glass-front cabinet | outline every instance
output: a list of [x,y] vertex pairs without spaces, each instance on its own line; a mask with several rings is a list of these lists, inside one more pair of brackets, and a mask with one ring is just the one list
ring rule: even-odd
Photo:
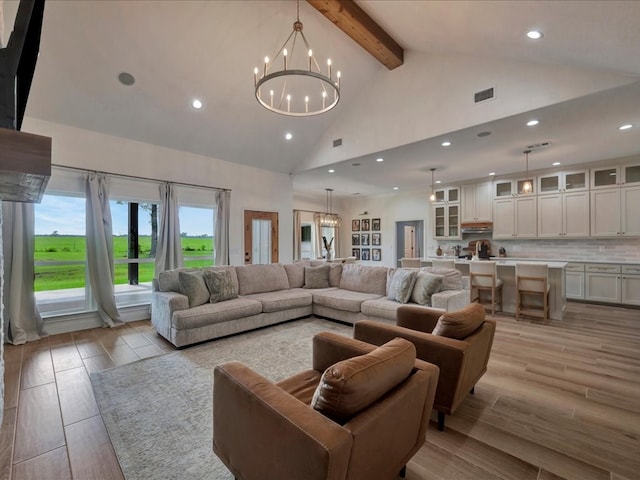
[[579,170],[581,171],[561,172],[552,173],[538,176],[538,194],[543,194],[558,193],[568,191],[581,191],[588,190],[589,186],[588,179],[589,181],[588,170]]
[[435,197],[435,203],[458,203],[460,200],[459,187],[446,187],[434,191]]
[[433,207],[434,231],[434,238],[441,239],[460,239],[460,204],[450,204],[448,205],[437,205]]
[[633,162],[628,164],[616,166],[616,165],[591,169],[591,183],[592,189],[607,188],[618,186],[636,185],[640,185],[640,162]]
[[531,176],[532,177],[515,180],[498,180],[494,181],[494,198],[503,198],[524,195],[536,194],[536,186],[535,177]]

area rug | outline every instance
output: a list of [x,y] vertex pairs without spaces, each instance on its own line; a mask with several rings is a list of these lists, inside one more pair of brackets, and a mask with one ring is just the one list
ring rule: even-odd
[[234,479],[232,475],[212,451],[212,418],[213,366],[232,360],[241,361],[272,381],[278,381],[311,366],[312,338],[315,333],[329,331],[351,336],[351,327],[322,319],[310,318],[278,325],[205,343],[200,345],[91,374],[91,381],[98,406],[126,480],[161,479]]

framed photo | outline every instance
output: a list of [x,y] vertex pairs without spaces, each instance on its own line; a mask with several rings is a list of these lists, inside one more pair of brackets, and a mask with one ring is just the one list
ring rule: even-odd
[[352,222],[352,231],[360,231],[360,220],[358,219],[353,219]]
[[364,231],[369,231],[370,229],[370,219],[366,218],[368,219],[362,219],[361,224],[361,230]]
[[360,234],[360,245],[365,246],[369,246],[370,244],[370,233]]
[[380,218],[373,218],[371,224],[371,230],[374,231],[380,231],[381,229],[381,222]]
[[371,245],[374,246],[380,246],[381,244],[381,233],[372,233],[371,236]]
[[352,234],[352,245],[356,246],[360,245],[360,234],[356,233],[354,234]]
[[368,248],[362,248],[361,251],[361,260],[366,261],[370,260],[370,249]]
[[358,248],[353,248],[352,251],[352,256],[355,257],[356,260],[360,260],[360,249]]
[[381,261],[381,249],[379,248],[373,248],[372,251],[372,260],[375,261]]

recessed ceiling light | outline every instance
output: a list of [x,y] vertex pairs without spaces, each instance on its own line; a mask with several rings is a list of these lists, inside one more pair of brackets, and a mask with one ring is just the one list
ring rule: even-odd
[[130,86],[134,84],[135,82],[135,77],[131,74],[127,72],[123,72],[118,75],[118,79],[120,83],[126,86]]
[[528,32],[527,33],[527,37],[531,39],[537,40],[543,38],[543,33],[537,30],[532,30]]
[[192,104],[192,106],[193,108],[198,110],[202,108],[203,106],[203,104],[201,100],[197,99],[193,99]]
[[617,128],[620,130],[627,130],[633,127],[633,125],[631,124],[626,124],[619,127]]
[[392,188],[394,189],[392,190],[397,190],[400,188],[396,186]]
[[287,140],[291,140],[293,137],[293,135],[289,132],[288,131],[285,135],[285,139]]
[[335,173],[335,170],[334,169],[330,169],[329,168],[328,173]]
[[440,144],[444,147],[447,147],[451,145],[451,142],[449,141],[445,141]]
[[378,158],[377,157],[376,162],[382,162],[385,160],[382,158]]
[[441,182],[441,180],[436,180],[435,182],[436,184],[440,184]]
[[534,126],[539,124],[539,121],[535,119],[532,119],[525,124],[528,126]]
[[553,161],[552,166],[557,166],[561,164],[561,162],[554,162]]
[[495,176],[496,175],[495,172],[491,172],[490,171],[489,176]]

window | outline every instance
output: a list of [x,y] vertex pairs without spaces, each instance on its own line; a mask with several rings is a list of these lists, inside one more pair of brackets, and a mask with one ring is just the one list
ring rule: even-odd
[[179,206],[179,218],[181,234],[181,242],[185,267],[197,267],[212,266],[214,263],[214,216],[215,212],[213,208],[185,206]]

